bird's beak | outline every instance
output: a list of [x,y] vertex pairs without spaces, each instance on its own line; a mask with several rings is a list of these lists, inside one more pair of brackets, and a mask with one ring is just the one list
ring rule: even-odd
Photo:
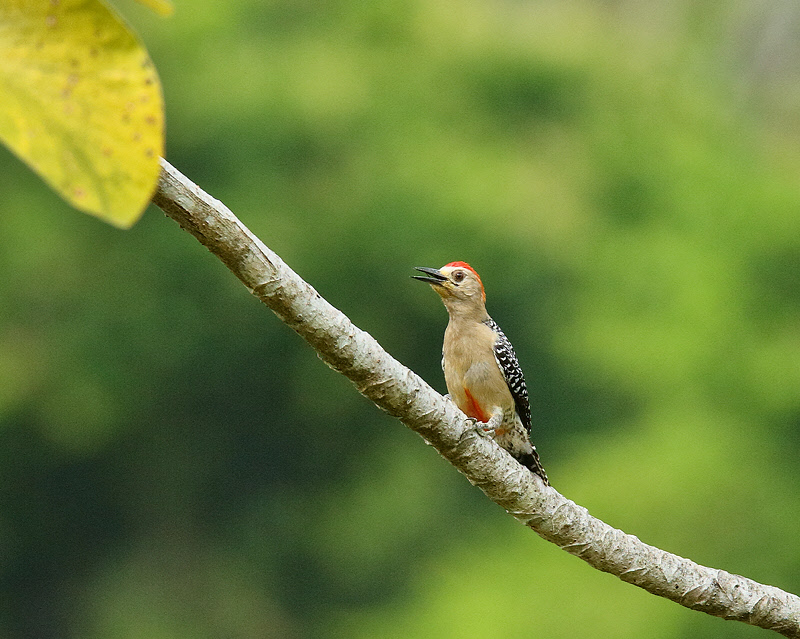
[[426,274],[430,277],[422,276],[413,276],[411,278],[434,285],[439,285],[440,287],[447,278],[447,277],[441,273],[438,269],[425,267],[415,267],[415,269]]

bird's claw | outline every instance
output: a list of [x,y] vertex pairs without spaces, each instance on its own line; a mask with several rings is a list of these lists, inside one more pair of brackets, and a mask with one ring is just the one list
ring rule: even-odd
[[469,418],[471,425],[476,432],[479,436],[494,439],[496,434],[495,429],[486,422],[481,422],[474,418]]

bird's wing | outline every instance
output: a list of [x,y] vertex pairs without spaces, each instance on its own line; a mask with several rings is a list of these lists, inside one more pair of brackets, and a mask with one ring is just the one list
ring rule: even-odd
[[529,434],[531,430],[531,413],[528,393],[525,379],[512,345],[501,329],[493,320],[489,319],[486,324],[498,335],[493,348],[496,361],[504,377],[515,403],[517,412],[523,425]]

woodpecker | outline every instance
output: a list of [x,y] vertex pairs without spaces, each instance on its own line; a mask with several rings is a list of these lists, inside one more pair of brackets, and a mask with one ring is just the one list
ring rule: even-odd
[[545,485],[549,485],[548,477],[540,462],[537,451],[530,441],[531,415],[528,393],[523,373],[511,343],[487,312],[485,306],[485,291],[479,274],[467,262],[458,261],[449,263],[440,269],[421,267],[415,269],[427,275],[411,277],[429,284],[440,295],[449,315],[449,322],[444,335],[442,366],[449,395],[461,411],[478,423],[480,429],[490,436],[524,466],[540,477]]

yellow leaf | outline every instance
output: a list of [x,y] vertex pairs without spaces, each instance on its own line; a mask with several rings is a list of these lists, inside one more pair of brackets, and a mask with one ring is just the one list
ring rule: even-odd
[[169,0],[138,0],[138,2],[148,7],[161,16],[169,16],[173,14],[174,8],[172,2]]
[[122,22],[100,0],[1,0],[0,5],[0,139],[72,205],[120,227],[129,227],[138,219],[150,200],[159,174],[159,156],[163,155],[163,102],[159,80],[148,54]]

